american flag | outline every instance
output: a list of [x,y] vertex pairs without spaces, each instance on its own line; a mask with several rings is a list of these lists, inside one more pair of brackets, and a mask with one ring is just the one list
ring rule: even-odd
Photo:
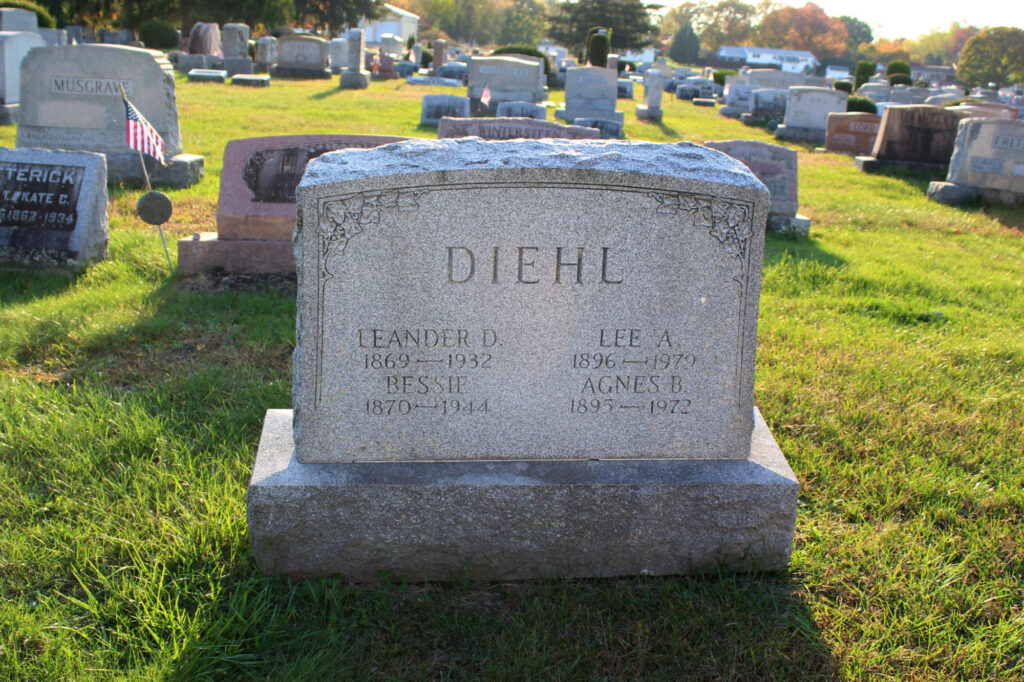
[[491,92],[489,87],[485,86],[482,92],[480,99],[481,104],[488,108],[491,100]]
[[164,153],[164,143],[156,130],[134,106],[128,101],[126,97],[122,96],[126,113],[126,143],[130,147],[154,158],[163,165],[165,164]]

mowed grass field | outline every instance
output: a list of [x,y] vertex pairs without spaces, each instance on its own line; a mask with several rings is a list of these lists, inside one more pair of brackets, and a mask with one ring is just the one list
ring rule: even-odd
[[[279,284],[240,289],[169,279],[158,235],[133,215],[139,189],[110,188],[110,258],[77,275],[7,269],[0,279],[0,680],[260,679],[801,680],[815,679],[1012,680],[1024,677],[1024,209],[939,207],[925,199],[928,177],[860,174],[850,157],[800,150],[800,210],[814,221],[809,241],[768,237],[760,311],[756,400],[801,483],[794,556],[787,572],[768,574],[481,583],[457,574],[450,583],[425,585],[396,576],[380,585],[348,585],[336,579],[297,582],[260,576],[253,563],[245,521],[245,493],[265,409],[289,407],[295,294]],[[335,90],[336,81],[274,83],[268,90],[188,83],[178,77],[177,94],[185,152],[205,155],[207,177],[192,189],[167,191],[175,205],[168,238],[213,230],[224,146],[235,137],[304,133],[356,133],[434,137],[435,131],[418,127],[420,97],[438,90],[385,81],[361,92]],[[625,100],[627,138],[668,142],[742,138],[773,141],[769,134],[666,96],[664,124],[639,123]],[[0,145],[14,146],[15,129],[0,129]]]

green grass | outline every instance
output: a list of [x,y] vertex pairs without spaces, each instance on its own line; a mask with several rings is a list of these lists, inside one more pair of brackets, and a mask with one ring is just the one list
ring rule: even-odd
[[[811,240],[768,238],[761,303],[756,400],[802,484],[793,562],[784,573],[488,584],[457,577],[451,584],[351,586],[332,579],[297,583],[258,575],[246,532],[244,495],[265,408],[289,406],[295,307],[292,295],[269,287],[252,292],[210,291],[169,280],[157,234],[132,216],[139,190],[110,189],[111,258],[80,274],[0,271],[0,679],[777,679],[1022,679],[1024,671],[1024,210],[943,207],[926,201],[924,176],[868,175],[855,171],[851,158],[800,150],[800,211],[813,219]],[[433,136],[418,124],[420,89],[400,82],[374,83],[367,92],[334,90],[332,82],[275,82],[269,91],[179,82],[178,97],[185,151],[206,156],[207,179],[191,189],[168,191],[175,204],[169,236],[213,230],[223,148],[231,137],[314,132]],[[638,123],[625,102],[628,138],[662,141],[746,138],[773,141],[766,133],[666,96],[664,124]],[[0,129],[0,144],[13,145],[14,128]]]

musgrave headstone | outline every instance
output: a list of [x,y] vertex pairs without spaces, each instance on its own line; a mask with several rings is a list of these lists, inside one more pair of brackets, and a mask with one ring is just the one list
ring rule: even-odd
[[154,158],[144,157],[153,184],[187,188],[204,176],[204,157],[183,153],[177,113],[174,76],[171,65],[161,53],[134,47],[90,44],[65,47],[42,47],[32,50],[22,61],[22,97],[16,147],[91,151],[105,154],[108,180],[140,186],[144,185],[144,176],[138,153],[127,146],[125,138],[125,110],[121,95],[122,85],[128,98],[157,131],[163,140],[167,165],[160,165]]
[[79,265],[106,257],[108,238],[106,170],[104,155],[87,152],[73,152],[38,149],[0,149],[0,260],[50,266]]
[[397,137],[347,135],[290,135],[230,140],[225,148],[216,219],[217,232],[204,232],[178,241],[178,270],[185,275],[208,271],[253,274],[295,272],[292,239],[296,218],[295,190],[309,161],[324,153],[346,148],[379,146],[406,139]]
[[705,141],[705,146],[725,153],[747,166],[769,189],[772,198],[766,227],[772,231],[804,237],[809,235],[810,219],[798,213],[798,155],[796,151],[785,147],[752,140]]
[[487,141],[464,139],[408,141],[376,150],[353,150],[324,155],[309,164],[299,189],[300,217],[297,227],[298,320],[291,410],[268,410],[247,496],[247,520],[256,563],[265,573],[374,582],[385,571],[417,580],[446,580],[457,573],[488,580],[636,575],[784,568],[793,549],[798,483],[753,402],[756,329],[768,191],[747,168],[725,155],[693,145],[552,140]]
[[931,181],[928,191],[929,198],[940,203],[955,205],[981,197],[993,202],[1011,205],[1024,204],[1024,121],[971,118],[961,120],[945,183]]

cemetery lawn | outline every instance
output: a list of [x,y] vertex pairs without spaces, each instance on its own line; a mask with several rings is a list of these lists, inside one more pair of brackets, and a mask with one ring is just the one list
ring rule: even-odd
[[[295,312],[294,290],[287,282],[169,278],[157,233],[132,216],[139,189],[110,188],[110,258],[77,275],[11,270],[0,273],[0,679],[778,679],[1023,679],[1024,660],[1024,209],[950,208],[926,201],[924,175],[863,175],[848,157],[800,150],[800,210],[813,221],[810,241],[768,237],[760,315],[755,399],[801,483],[795,552],[788,571],[772,574],[480,583],[456,575],[450,584],[423,585],[397,578],[377,586],[351,586],[334,579],[299,582],[261,577],[251,556],[245,521],[245,492],[265,409],[289,407]],[[168,239],[213,230],[222,153],[231,138],[296,133],[357,133],[433,137],[435,130],[418,127],[421,94],[445,90],[375,82],[368,91],[338,91],[334,81],[275,82],[269,90],[189,83],[178,77],[178,100],[185,151],[206,156],[207,177],[192,189],[167,191],[175,204]],[[628,138],[664,141],[744,138],[773,141],[769,134],[665,96],[663,124],[637,123],[631,101],[621,102]],[[0,144],[14,146],[15,129],[0,129]]]

